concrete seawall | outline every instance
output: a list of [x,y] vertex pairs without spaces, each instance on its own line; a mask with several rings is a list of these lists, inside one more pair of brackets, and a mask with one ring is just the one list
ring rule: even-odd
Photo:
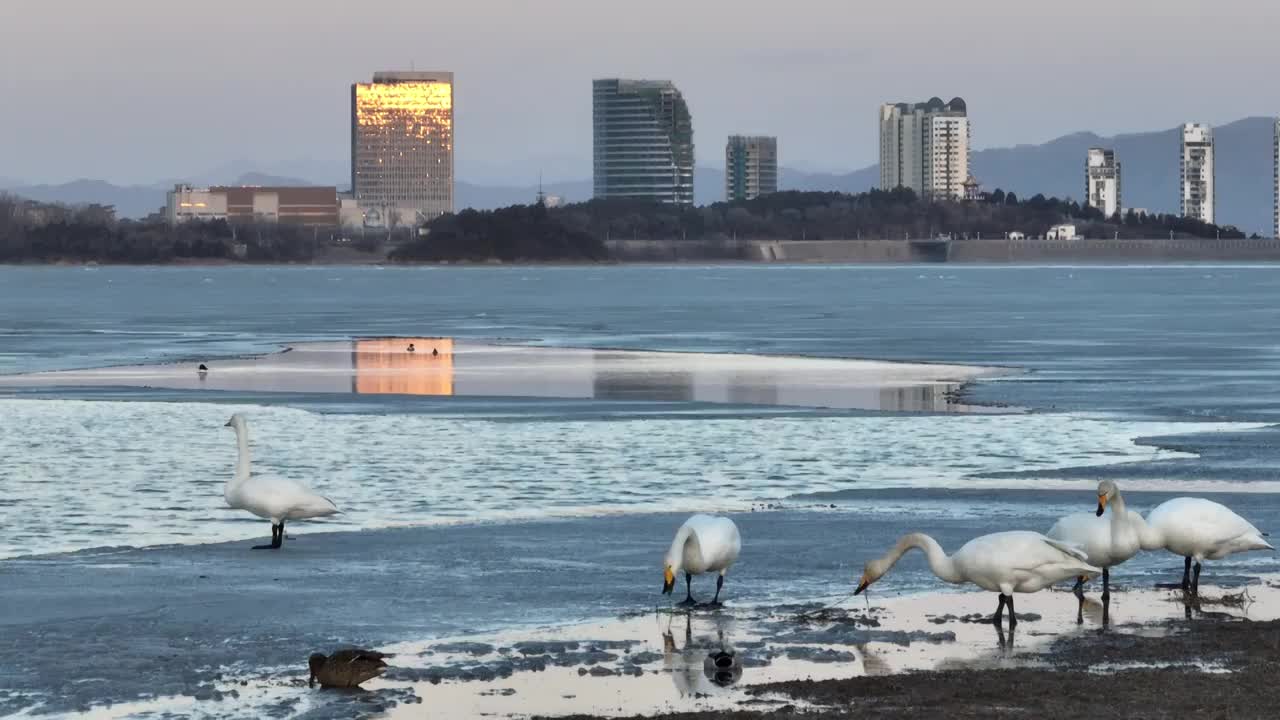
[[669,262],[730,260],[795,263],[900,263],[923,262],[984,263],[1081,262],[1166,262],[1201,261],[1280,262],[1280,240],[1151,239],[1133,240],[1088,240],[1064,241],[991,239],[952,241],[913,240],[747,240],[699,241],[617,240],[606,243],[615,258],[625,261]]

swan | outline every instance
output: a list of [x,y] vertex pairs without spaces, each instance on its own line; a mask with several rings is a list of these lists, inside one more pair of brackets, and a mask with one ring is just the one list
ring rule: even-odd
[[[1197,594],[1202,560],[1217,560],[1238,552],[1276,549],[1264,539],[1267,535],[1222,504],[1201,498],[1181,497],[1166,501],[1149,512],[1145,521],[1149,529],[1143,540],[1143,549],[1151,550],[1163,548],[1185,558],[1182,590]],[[1194,577],[1191,573],[1194,560]]]
[[[1104,626],[1109,621],[1109,568],[1123,563],[1137,554],[1142,548],[1142,536],[1148,532],[1145,521],[1139,513],[1127,509],[1124,499],[1117,485],[1108,479],[1098,484],[1097,493],[1098,503],[1096,512],[1070,514],[1059,519],[1049,531],[1047,537],[1079,547],[1085,551],[1088,563],[1102,568],[1103,589],[1102,593]],[[1088,576],[1080,575],[1072,591],[1079,600],[1077,623],[1083,623],[1084,583]],[[1111,514],[1104,515],[1109,505]]]
[[312,688],[318,681],[322,687],[337,688],[356,688],[363,682],[383,674],[388,666],[384,659],[390,655],[378,652],[353,648],[338,651],[329,656],[318,653],[311,654],[308,661],[310,673],[308,684]]
[[1010,628],[1017,623],[1012,593],[1032,593],[1066,579],[1084,574],[1098,574],[1101,569],[1087,563],[1085,552],[1078,547],[1029,531],[1007,531],[980,536],[969,541],[949,557],[935,539],[923,533],[905,534],[884,557],[867,562],[855,595],[860,594],[889,571],[904,554],[915,547],[925,553],[931,571],[941,580],[954,584],[971,583],[985,590],[999,592],[999,604],[992,621],[997,627],[1001,624],[1003,609],[1007,604],[1010,614]]
[[697,605],[691,593],[691,576],[712,572],[718,572],[716,592],[711,605],[718,606],[718,597],[724,582],[724,576],[737,559],[741,548],[740,534],[736,525],[730,518],[694,514],[679,528],[665,557],[663,594],[672,594],[677,573],[684,572],[686,581],[687,597],[680,605],[685,606]]
[[234,475],[224,486],[224,497],[228,506],[234,509],[241,509],[263,518],[270,519],[272,524],[272,540],[270,545],[255,545],[253,549],[280,549],[284,538],[284,524],[286,520],[322,517],[340,512],[332,501],[315,493],[301,483],[290,479],[250,477],[250,455],[246,418],[241,414],[236,412],[224,426],[234,428],[238,446],[238,459]]

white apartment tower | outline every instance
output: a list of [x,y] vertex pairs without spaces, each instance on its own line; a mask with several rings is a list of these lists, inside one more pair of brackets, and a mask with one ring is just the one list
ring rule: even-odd
[[935,96],[927,102],[914,104],[896,103],[882,105],[880,112],[880,188],[887,190],[899,187],[909,187],[921,196],[960,199],[964,199],[964,186],[969,177],[970,126],[965,101],[956,97],[947,104]]
[[1086,174],[1086,204],[1100,210],[1109,219],[1122,210],[1121,197],[1121,165],[1116,159],[1114,151],[1109,149],[1091,148],[1087,153]]
[[1207,223],[1215,223],[1215,183],[1213,134],[1211,127],[1205,124],[1188,123],[1182,127],[1181,160],[1181,212],[1184,217],[1197,219]]
[[1274,151],[1273,162],[1273,174],[1274,188],[1273,201],[1274,233],[1273,237],[1280,239],[1280,118],[1276,120],[1273,150]]
[[730,202],[753,199],[761,195],[775,193],[778,185],[777,138],[772,136],[747,136],[735,135],[729,137],[726,146],[726,163],[725,170],[726,200]]

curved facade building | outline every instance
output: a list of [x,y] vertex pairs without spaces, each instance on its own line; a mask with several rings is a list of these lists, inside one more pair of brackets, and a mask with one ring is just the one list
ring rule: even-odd
[[688,108],[679,90],[669,81],[601,79],[593,81],[593,140],[594,196],[598,198],[620,198],[688,205],[693,205],[694,152],[692,122]]

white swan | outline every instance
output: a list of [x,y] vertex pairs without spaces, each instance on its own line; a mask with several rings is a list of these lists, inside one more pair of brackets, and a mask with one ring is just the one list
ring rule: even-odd
[[[1169,500],[1151,510],[1145,521],[1149,529],[1143,539],[1143,549],[1151,550],[1163,548],[1185,558],[1182,588],[1197,594],[1202,561],[1221,559],[1233,553],[1257,550],[1275,550],[1264,538],[1265,534],[1228,508],[1216,502],[1200,498],[1182,497]],[[1190,574],[1194,560],[1194,577]]]
[[924,551],[931,571],[940,579],[951,584],[972,583],[983,589],[1000,593],[999,604],[993,619],[993,624],[1000,625],[1005,604],[1009,607],[1011,628],[1017,624],[1012,594],[1036,592],[1055,583],[1078,575],[1101,573],[1100,569],[1087,563],[1085,552],[1076,547],[1030,531],[1007,531],[980,536],[969,541],[951,556],[947,556],[937,541],[922,532],[904,535],[884,557],[867,562],[855,595],[859,594],[889,571],[900,558],[912,548]]
[[694,514],[679,528],[665,557],[663,594],[672,593],[677,573],[684,572],[686,580],[687,598],[680,605],[691,606],[696,604],[691,593],[691,576],[718,571],[716,593],[711,605],[716,605],[727,571],[737,559],[741,548],[740,534],[736,525],[730,518]]
[[332,501],[315,493],[301,483],[290,479],[250,477],[250,454],[246,418],[237,412],[225,425],[235,431],[238,447],[238,459],[234,475],[224,486],[224,497],[229,507],[248,511],[262,518],[270,519],[272,526],[272,541],[270,545],[255,546],[254,549],[278,549],[283,545],[285,520],[321,517],[339,513],[338,509]]
[[[1143,534],[1147,532],[1146,523],[1139,513],[1127,509],[1123,496],[1114,482],[1106,480],[1099,483],[1097,490],[1098,505],[1095,513],[1077,513],[1062,517],[1047,533],[1047,537],[1079,547],[1085,551],[1088,563],[1102,568],[1103,588],[1103,624],[1109,621],[1109,568],[1123,563],[1137,554],[1142,548]],[[1082,624],[1084,599],[1083,586],[1088,576],[1080,575],[1072,591],[1079,600],[1077,622]],[[1111,513],[1103,515],[1109,506]]]

